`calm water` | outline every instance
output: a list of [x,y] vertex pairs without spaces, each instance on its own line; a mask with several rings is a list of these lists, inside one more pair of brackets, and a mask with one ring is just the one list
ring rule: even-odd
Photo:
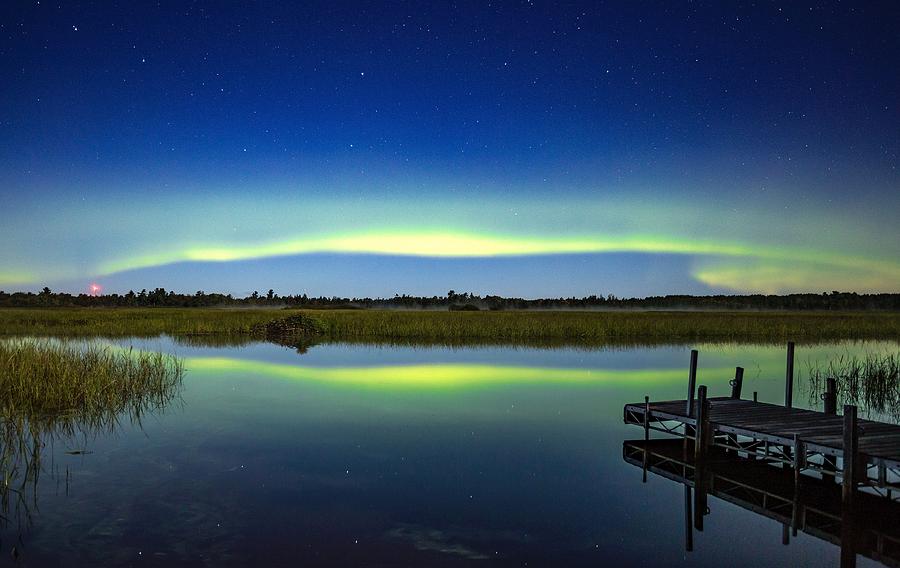
[[[623,425],[622,408],[626,402],[684,397],[690,348],[700,349],[699,383],[709,385],[712,395],[726,395],[735,365],[746,367],[744,394],[773,402],[783,401],[784,351],[780,346],[702,345],[598,350],[489,348],[450,349],[320,345],[300,354],[291,349],[264,343],[224,348],[189,347],[160,339],[117,342],[176,353],[187,361],[181,400],[136,427],[126,417],[113,433],[59,439],[45,449],[45,470],[28,508],[30,522],[11,511],[2,535],[1,563],[12,563],[12,546],[22,553],[18,563],[31,566],[157,565],[162,566],[301,565],[348,566],[595,566],[613,561],[623,565],[836,565],[839,548],[802,533],[782,547],[782,525],[711,497],[705,531],[694,535],[694,552],[684,552],[683,486],[653,475],[642,485],[641,470],[622,461],[622,441],[643,436],[641,429]],[[808,361],[870,351],[897,352],[897,343],[869,342],[797,347],[797,370],[805,369]],[[796,405],[810,405],[801,381],[794,396]]]

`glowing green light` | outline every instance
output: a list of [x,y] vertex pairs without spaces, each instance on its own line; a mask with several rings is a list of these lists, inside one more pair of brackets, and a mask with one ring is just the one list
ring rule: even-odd
[[[768,269],[732,264],[725,268],[714,265],[695,271],[694,276],[707,284],[739,289],[764,289],[780,281],[788,274],[804,275],[803,280],[787,281],[798,286],[808,286],[825,274],[855,272],[855,278],[866,278],[870,288],[879,288],[884,284],[900,281],[900,268],[895,263],[855,256],[789,247],[753,247],[731,242],[686,240],[653,236],[538,238],[426,231],[421,232],[367,233],[338,236],[300,237],[281,241],[246,245],[194,246],[158,254],[138,256],[103,264],[99,269],[103,275],[183,261],[220,262],[314,253],[351,253],[432,257],[489,257],[589,253],[630,252],[675,254],[769,260]],[[783,269],[783,263],[792,263],[792,270]],[[740,280],[749,283],[741,287]]]
[[[230,358],[201,357],[187,359],[186,368],[193,372],[239,373],[244,375],[304,382],[312,382],[359,387],[395,389],[440,388],[466,388],[502,384],[646,384],[685,381],[685,369],[649,369],[633,370],[549,368],[468,364],[425,364],[371,367],[309,367]],[[734,369],[703,369],[706,373],[726,375]]]

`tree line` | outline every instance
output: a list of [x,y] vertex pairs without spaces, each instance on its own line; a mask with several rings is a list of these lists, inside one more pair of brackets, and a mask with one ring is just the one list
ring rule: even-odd
[[0,307],[278,307],[288,307],[318,309],[425,309],[480,310],[572,309],[579,310],[602,309],[708,309],[733,310],[900,310],[900,294],[862,294],[836,291],[821,294],[751,295],[672,295],[637,298],[619,298],[612,294],[581,297],[529,299],[461,293],[451,290],[444,296],[422,296],[398,295],[388,298],[357,298],[298,295],[278,295],[272,288],[262,295],[256,291],[242,298],[227,294],[198,291],[192,295],[159,289],[97,295],[54,292],[45,287],[41,292],[0,292]]

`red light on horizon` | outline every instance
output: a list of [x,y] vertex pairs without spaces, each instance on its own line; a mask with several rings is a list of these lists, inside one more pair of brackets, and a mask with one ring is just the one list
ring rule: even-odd
[[102,286],[98,284],[94,283],[92,283],[89,287],[91,297],[92,296],[100,296],[102,293]]

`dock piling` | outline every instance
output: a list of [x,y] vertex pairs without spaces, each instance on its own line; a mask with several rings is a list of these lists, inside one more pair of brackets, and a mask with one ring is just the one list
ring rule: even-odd
[[644,440],[650,440],[650,407],[649,396],[645,396],[644,417]]
[[794,342],[788,342],[787,347],[786,381],[785,388],[785,401],[784,406],[788,408],[792,408],[793,381],[794,375]]
[[824,413],[832,415],[835,415],[837,411],[837,399],[836,378],[826,378],[826,390],[823,396],[824,406]]
[[802,470],[805,466],[805,453],[804,444],[798,433],[794,433],[794,443],[793,448],[794,452],[794,473],[795,491],[799,491]]
[[710,436],[709,427],[709,415],[710,407],[707,397],[707,388],[704,384],[697,388],[697,406],[695,414],[696,421],[694,445],[694,479],[695,485],[694,528],[699,531],[703,531],[703,517],[706,513],[706,484],[705,461],[707,450],[707,440]]
[[855,538],[856,539],[854,522],[856,483],[860,473],[856,471],[860,464],[858,459],[859,447],[857,424],[857,407],[852,405],[844,405],[843,434],[843,460],[841,540],[841,567],[851,568],[856,566]]
[[709,405],[707,398],[707,386],[701,385],[698,389],[696,419],[695,442],[695,462],[700,462],[705,458],[707,442],[708,437]]
[[690,486],[685,482],[684,489],[684,502],[685,524],[685,549],[688,553],[693,551],[693,531],[692,520],[693,516],[692,509],[692,491]]
[[689,417],[693,415],[694,405],[697,366],[698,354],[698,350],[691,350],[690,357],[689,377],[687,401],[686,408],[686,412]]
[[[688,390],[686,402],[686,416],[691,418],[694,414],[694,406],[698,352],[697,350],[691,350],[690,357],[689,375]],[[685,424],[684,428],[685,436],[685,449],[687,449],[687,438],[695,436],[695,431],[692,426]]]
[[852,405],[845,405],[843,419],[843,465],[842,498],[843,506],[852,507],[859,472],[857,472],[859,447],[857,424],[857,407]]
[[731,382],[732,389],[731,396],[732,399],[740,399],[741,397],[742,386],[744,369],[741,367],[736,367],[735,372],[735,378]]

